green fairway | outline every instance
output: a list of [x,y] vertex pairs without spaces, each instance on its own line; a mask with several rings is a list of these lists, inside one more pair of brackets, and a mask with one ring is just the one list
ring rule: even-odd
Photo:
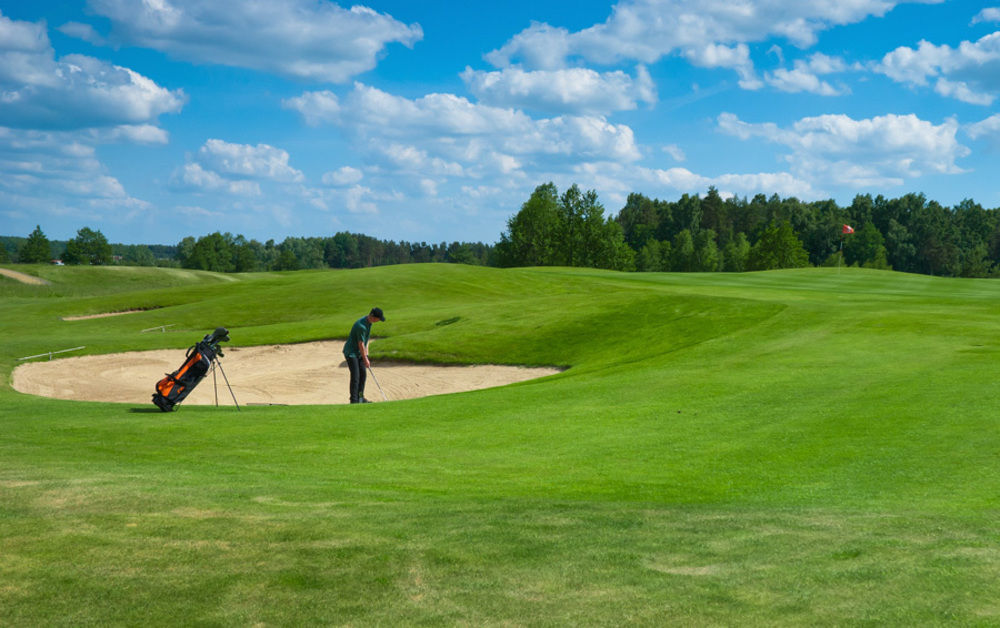
[[[870,270],[825,268],[740,274],[626,274],[580,269],[508,269],[424,264],[354,270],[225,275],[170,269],[21,266],[51,283],[33,287],[0,277],[0,625],[786,625],[998,625],[1000,570],[1000,385],[1000,284],[993,280],[947,279]],[[84,345],[75,355],[166,348],[182,351],[218,325],[229,327],[232,347],[340,338],[374,304],[387,312],[372,345],[373,363],[390,359],[453,364],[492,363],[567,367],[560,375],[501,388],[373,405],[223,408],[186,406],[166,415],[153,406],[59,401],[18,394],[9,382],[20,357]],[[126,316],[66,321],[62,317],[139,309]],[[171,324],[166,333],[139,330]]]

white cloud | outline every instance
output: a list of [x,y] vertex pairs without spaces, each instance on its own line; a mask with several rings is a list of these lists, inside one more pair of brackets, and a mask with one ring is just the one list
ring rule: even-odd
[[555,113],[594,114],[600,115],[615,111],[635,109],[640,102],[651,104],[656,102],[656,89],[645,66],[638,66],[635,79],[622,71],[601,73],[585,68],[527,71],[516,66],[493,72],[478,71],[467,67],[461,76],[469,89],[482,103],[493,106],[525,108]]
[[[425,174],[475,177],[488,173],[509,173],[518,168],[530,168],[543,161],[587,159],[597,157],[632,163],[641,156],[629,126],[613,124],[599,116],[560,116],[535,120],[519,110],[476,104],[452,94],[432,94],[413,100],[401,97],[358,83],[352,92],[337,102],[307,94],[286,102],[286,106],[299,109],[305,118],[330,120],[351,136],[358,147],[368,151],[368,157],[391,169],[421,170]],[[321,109],[320,102],[326,102],[331,109]]]
[[0,126],[0,196],[8,208],[36,215],[71,214],[94,216],[94,210],[143,209],[150,207],[148,203],[130,196],[116,178],[107,174],[105,167],[96,157],[95,145],[108,139],[91,130],[77,131],[51,131],[16,129]]
[[1000,22],[1000,8],[996,7],[990,7],[982,9],[972,20],[971,23],[974,24],[982,22]]
[[[628,62],[654,63],[664,56],[679,52],[694,63],[707,67],[728,67],[737,70],[744,88],[753,89],[761,86],[754,75],[751,61],[744,51],[745,44],[781,37],[800,47],[808,47],[816,43],[817,33],[835,26],[855,23],[872,16],[881,16],[905,0],[863,0],[808,2],[791,2],[783,0],[623,0],[612,8],[612,12],[606,21],[576,32],[542,23],[533,23],[502,46],[486,55],[487,61],[500,68],[518,64],[528,69],[554,70],[567,67],[572,59],[607,65]],[[939,0],[912,0],[934,2]]]
[[174,173],[171,183],[177,188],[198,191],[220,191],[239,196],[260,196],[262,192],[258,182],[246,180],[230,180],[222,177],[219,173],[204,169],[200,163],[187,163]]
[[751,124],[742,121],[734,114],[724,113],[718,117],[719,130],[744,140],[760,138],[786,146],[793,152],[785,157],[790,164],[792,174],[805,181],[850,186],[900,185],[907,180],[931,173],[956,174],[964,172],[955,162],[971,152],[956,140],[957,122],[951,118],[938,126],[911,115],[886,115],[857,121],[845,115],[827,115],[800,119],[789,128],[782,128],[772,123]]
[[284,182],[300,182],[305,178],[302,173],[288,165],[289,156],[286,151],[264,144],[250,145],[229,143],[218,139],[210,139],[199,149],[198,158],[200,163],[214,171],[222,174]]
[[327,185],[349,185],[359,183],[363,178],[363,171],[349,166],[344,166],[337,170],[325,173],[322,177],[322,182]]
[[553,27],[544,23],[532,22],[531,26],[515,36],[501,48],[486,54],[484,58],[494,66],[500,68],[509,66],[517,59],[521,60],[525,66],[532,69],[551,70],[564,68],[568,57],[574,53],[571,42],[572,37],[567,29]]
[[745,44],[731,46],[710,43],[702,45],[686,47],[683,51],[683,56],[696,66],[707,68],[727,68],[736,71],[740,77],[739,85],[745,89],[759,89],[762,85],[755,72],[749,53],[749,47]]
[[431,197],[437,196],[438,193],[437,182],[433,180],[428,178],[420,179],[420,187],[424,195],[424,196]]
[[666,146],[661,149],[668,154],[676,161],[681,162],[685,161],[686,157],[685,153],[681,147],[675,144],[671,144]]
[[479,185],[481,186],[462,186],[461,191],[464,196],[475,199],[483,199],[495,197],[502,194],[503,190],[499,187],[493,186]]
[[426,151],[413,145],[397,143],[383,144],[377,141],[373,141],[370,148],[373,153],[378,153],[384,156],[389,163],[396,167],[399,171],[413,174],[424,173],[446,176],[464,176],[464,169],[460,164],[437,157],[430,157]]
[[957,99],[972,104],[991,105],[1000,93],[1000,32],[994,32],[974,42],[962,41],[956,49],[946,45],[939,46],[922,40],[916,48],[900,47],[889,53],[874,67],[875,71],[884,74],[895,81],[916,86],[926,86],[933,82],[935,91],[943,96]]
[[339,83],[372,69],[388,44],[397,42],[409,47],[424,36],[419,24],[406,25],[387,15],[359,5],[346,9],[332,2],[311,0],[288,0],[281,2],[263,2],[252,0],[229,0],[225,2],[205,2],[201,0],[151,0],[139,3],[134,0],[88,0],[88,6],[94,13],[108,18],[112,25],[110,41],[153,48],[187,61],[243,67],[277,74],[295,79]]
[[338,123],[340,115],[340,104],[337,95],[327,90],[312,92],[307,92],[298,97],[281,101],[284,108],[298,111],[303,117],[306,123],[311,126],[317,126],[323,123]]
[[62,33],[67,36],[77,38],[97,46],[102,46],[106,44],[106,41],[91,25],[77,22],[68,22],[57,28]]
[[140,125],[121,125],[107,130],[102,133],[94,133],[101,138],[101,142],[126,141],[141,144],[168,144],[168,134],[164,129],[148,124],[142,124]]
[[[294,184],[304,180],[304,175],[288,164],[289,156],[286,151],[265,144],[251,145],[230,143],[217,139],[208,139],[190,161],[173,172],[171,183],[175,188],[199,191],[221,192],[238,196],[259,196],[263,194],[261,183]],[[295,193],[301,190],[293,189]]]
[[344,202],[345,206],[351,213],[364,213],[371,214],[378,213],[378,208],[376,204],[369,199],[372,195],[372,191],[368,188],[360,185],[356,185],[345,191]]
[[964,127],[966,134],[974,140],[981,139],[985,139],[995,146],[1000,146],[1000,114],[994,114],[979,122],[968,125]]
[[134,71],[83,55],[67,55],[57,61],[43,24],[11,20],[0,14],[0,114],[6,125],[24,128],[69,129],[153,123],[160,114],[179,112],[187,98],[181,90],[168,90]]
[[[302,112],[303,119],[326,120],[344,134],[356,159],[363,165],[326,172],[322,181],[327,187],[325,199],[331,208],[342,207],[353,213],[408,215],[418,198],[424,208],[429,203],[439,203],[431,214],[439,216],[482,211],[498,215],[521,201],[517,196],[541,180],[564,180],[581,162],[604,161],[632,168],[642,155],[630,127],[610,122],[602,116],[555,116],[536,119],[517,109],[480,104],[452,94],[431,94],[418,98],[405,98],[357,82],[353,90],[337,98],[309,93],[285,102],[285,107]],[[473,190],[481,201],[465,202],[454,199],[470,198],[463,190]],[[415,229],[427,227],[423,220],[410,226]]]
[[[150,209],[149,202],[132,197],[117,178],[109,174],[96,156],[96,146],[111,143],[166,144],[169,134],[156,123],[161,114],[179,112],[187,99],[182,90],[168,90],[135,71],[88,56],[73,54],[57,59],[44,24],[10,19],[0,13],[0,118],[5,126],[0,127],[0,198],[13,214],[37,216],[69,215],[86,220],[110,221]],[[85,28],[70,23],[63,30],[71,35],[89,37]]]
[[807,92],[827,96],[841,95],[847,92],[846,88],[836,88],[818,77],[821,75],[844,72],[849,68],[843,60],[820,53],[816,53],[807,60],[795,60],[792,71],[782,68],[765,74],[765,82],[770,85],[782,91],[794,93],[799,92]]

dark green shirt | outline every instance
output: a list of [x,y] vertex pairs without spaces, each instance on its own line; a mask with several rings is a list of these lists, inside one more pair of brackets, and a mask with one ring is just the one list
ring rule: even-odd
[[362,357],[357,343],[361,342],[367,347],[369,339],[372,323],[369,322],[367,315],[356,321],[352,327],[348,340],[345,344],[343,352],[346,357]]

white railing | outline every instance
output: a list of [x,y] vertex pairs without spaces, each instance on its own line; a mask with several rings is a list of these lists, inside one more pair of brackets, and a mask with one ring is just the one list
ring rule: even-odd
[[162,331],[160,332],[165,332],[167,327],[171,327],[177,324],[168,324],[166,325],[156,326],[149,328],[141,330],[140,334],[158,329]]
[[49,360],[51,360],[53,355],[56,354],[80,350],[85,348],[85,346],[82,346],[73,348],[55,351],[51,351],[46,353],[18,358],[19,361],[27,360],[40,357],[48,356]]

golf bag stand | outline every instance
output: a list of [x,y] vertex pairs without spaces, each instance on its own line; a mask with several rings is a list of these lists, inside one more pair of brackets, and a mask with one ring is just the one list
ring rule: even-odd
[[[215,331],[207,335],[199,342],[188,349],[185,361],[176,371],[168,374],[156,384],[152,400],[155,405],[165,412],[174,410],[175,406],[182,402],[207,374],[210,369],[218,365],[229,387],[229,382],[221,368],[220,358],[223,354],[219,344],[229,340],[228,329],[219,326]],[[236,404],[236,400],[230,385],[230,391]]]
[[228,379],[222,367],[221,358],[223,355],[221,351],[219,351],[212,363],[213,380],[213,384],[215,388],[215,404],[218,408],[218,390],[215,372],[216,366],[222,375],[232,397],[237,410],[240,411],[240,407]]

